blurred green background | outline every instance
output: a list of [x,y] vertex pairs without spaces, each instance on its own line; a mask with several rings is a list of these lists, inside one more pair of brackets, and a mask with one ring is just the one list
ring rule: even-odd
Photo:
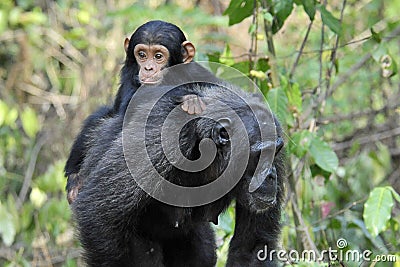
[[[178,25],[197,48],[196,60],[210,60],[234,67],[246,74],[257,84],[265,95],[272,110],[277,114],[285,129],[286,149],[288,157],[287,195],[281,220],[283,225],[281,247],[285,250],[313,250],[318,253],[329,248],[337,249],[337,239],[344,238],[348,245],[342,250],[372,250],[373,256],[386,254],[388,262],[331,261],[330,266],[400,266],[400,195],[400,82],[398,72],[400,53],[400,1],[370,0],[334,0],[330,1],[298,0],[185,0],[118,1],[102,0],[73,1],[69,0],[2,0],[0,4],[0,266],[82,266],[79,244],[74,234],[74,226],[64,191],[66,180],[63,174],[64,165],[73,141],[86,117],[102,104],[110,104],[118,88],[119,72],[124,60],[123,40],[132,34],[136,27],[152,19],[163,19]],[[224,266],[229,243],[234,227],[234,203],[221,218],[216,230],[218,242],[218,266]],[[328,266],[326,260],[315,263],[300,261],[287,263],[294,266]]]

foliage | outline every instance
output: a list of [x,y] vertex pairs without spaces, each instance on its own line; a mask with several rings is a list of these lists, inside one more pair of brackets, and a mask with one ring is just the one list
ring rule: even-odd
[[[0,6],[0,266],[35,266],[39,265],[76,266],[81,265],[79,245],[73,235],[73,224],[64,191],[65,183],[63,167],[73,139],[85,117],[99,104],[110,102],[118,85],[118,73],[123,57],[123,39],[146,20],[167,18],[180,26],[197,46],[197,60],[206,59],[233,67],[250,77],[264,94],[272,111],[276,113],[285,128],[288,160],[287,194],[288,198],[283,216],[282,248],[288,251],[292,249],[320,251],[337,248],[339,237],[348,241],[342,251],[370,249],[374,255],[400,255],[399,175],[400,171],[400,81],[398,73],[400,22],[398,17],[399,1],[366,0],[356,1],[275,0],[231,0],[223,9],[224,16],[209,15],[219,9],[206,1],[160,1],[119,1],[115,3],[91,0],[82,2],[68,0],[48,1],[22,0],[17,1],[2,0]],[[217,266],[224,266],[229,242],[234,230],[234,205],[220,217],[215,229],[219,246]],[[359,266],[360,262],[344,261],[345,266]],[[308,262],[298,261],[292,266],[311,266]],[[379,266],[394,266],[391,262],[379,262]],[[332,261],[331,266],[339,266],[338,261]],[[318,261],[313,266],[327,266]],[[232,27],[238,33],[230,34]]]

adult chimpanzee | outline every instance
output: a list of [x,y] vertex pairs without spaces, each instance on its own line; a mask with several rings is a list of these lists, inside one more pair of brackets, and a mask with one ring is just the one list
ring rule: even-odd
[[[280,126],[273,117],[266,114],[264,101],[257,97],[223,86],[196,83],[175,88],[164,95],[151,110],[146,120],[134,116],[146,113],[149,108],[147,101],[141,101],[140,95],[146,88],[138,91],[133,99],[139,97],[139,102],[129,107],[125,121],[122,114],[106,120],[92,131],[88,137],[93,143],[88,149],[79,173],[85,180],[76,199],[71,205],[77,225],[86,260],[89,266],[197,266],[201,267],[216,266],[215,240],[209,221],[213,221],[236,198],[236,223],[234,236],[230,244],[227,266],[277,266],[273,259],[257,260],[257,252],[267,246],[269,250],[275,249],[280,231],[280,216],[283,193],[283,162],[281,149],[283,145]],[[176,110],[176,98],[190,94],[195,94],[207,99],[216,99],[225,105],[212,105],[207,100],[207,109],[202,117],[190,118],[183,128],[173,123],[166,124],[172,132],[180,132],[177,150],[187,159],[197,161],[205,151],[202,147],[203,139],[212,140],[216,149],[214,158],[209,166],[202,170],[190,171],[176,167],[177,162],[170,162],[166,154],[170,147],[162,143],[174,144],[169,135],[162,132],[167,117]],[[196,203],[196,199],[182,199],[180,194],[170,194],[167,181],[186,188],[192,188],[191,194],[196,195],[196,190],[203,191],[199,196],[205,198],[217,192],[220,196],[205,204],[186,205]],[[256,170],[264,149],[276,153],[273,162],[261,162],[261,171]],[[225,182],[233,186],[226,192],[219,192],[221,187],[209,188],[210,184],[220,180],[225,173]],[[261,178],[261,185],[255,192],[249,192],[249,186],[254,178]],[[183,201],[181,206],[167,204],[159,200],[160,197],[172,197],[173,201]],[[175,112],[174,122],[186,121],[188,115],[184,112]],[[261,131],[274,132],[278,133],[270,140],[264,141],[261,137]],[[154,170],[166,180],[155,180]],[[227,107],[241,118],[235,121]],[[148,97],[157,90],[150,90],[144,94]],[[146,123],[142,131],[137,125]],[[237,169],[245,161],[244,170]],[[146,165],[146,156],[153,166]],[[236,145],[242,147],[235,153]],[[209,190],[202,190],[203,186],[208,186]],[[209,118],[213,113],[216,118]],[[108,139],[113,139],[110,145]]]
[[[133,34],[130,39],[126,38],[124,46],[126,53],[126,58],[125,63],[121,71],[121,83],[114,102],[113,106],[103,106],[86,119],[81,131],[75,140],[65,167],[65,174],[68,178],[67,185],[67,198],[70,204],[74,201],[83,182],[79,175],[79,171],[84,158],[91,144],[87,136],[91,136],[93,131],[102,124],[104,119],[110,118],[120,113],[124,113],[129,102],[132,96],[142,84],[156,84],[162,81],[162,75],[161,71],[167,67],[183,63],[187,63],[192,61],[195,54],[195,47],[191,42],[187,41],[185,36],[181,30],[175,25],[162,21],[150,21],[139,27]],[[197,113],[201,113],[205,107],[201,100],[194,95],[182,96],[182,109],[190,114]],[[106,140],[109,143],[113,140]]]

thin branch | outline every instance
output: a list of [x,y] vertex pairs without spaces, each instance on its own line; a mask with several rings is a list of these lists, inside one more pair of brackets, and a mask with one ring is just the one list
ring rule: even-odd
[[[349,77],[350,77],[357,71],[362,67],[372,58],[372,54],[371,53],[367,53],[360,61],[355,64],[347,71],[342,74],[332,86],[330,92],[334,92],[337,88],[345,82],[346,82]],[[392,39],[400,37],[400,26],[394,30],[386,37],[383,39],[389,43]]]
[[21,189],[19,193],[19,196],[17,202],[17,209],[19,210],[22,206],[25,200],[28,191],[31,185],[32,178],[37,160],[38,155],[43,145],[45,144],[47,137],[46,135],[42,135],[38,140],[33,149],[30,156],[30,160],[27,169],[25,173],[24,181]]
[[367,197],[365,197],[361,199],[353,202],[351,203],[346,207],[345,208],[335,212],[332,214],[330,214],[324,218],[318,220],[312,223],[313,226],[317,225],[323,222],[324,221],[334,218],[343,213],[349,210],[355,206],[366,201],[367,199]]
[[332,147],[335,151],[338,151],[350,148],[355,144],[353,143],[357,143],[361,145],[367,144],[375,142],[394,137],[395,136],[400,136],[400,127],[398,127],[390,130],[370,135],[352,139],[353,140],[333,144]]
[[340,122],[346,120],[352,120],[357,119],[361,117],[368,116],[374,116],[383,112],[387,110],[394,110],[398,108],[400,108],[400,103],[397,103],[399,104],[385,106],[379,109],[373,110],[365,110],[348,114],[337,114],[331,117],[329,117],[323,118],[316,123],[321,124],[328,124]]
[[[276,58],[276,54],[274,46],[273,37],[271,26],[269,22],[264,18],[263,17],[264,28],[267,42],[268,50],[274,58],[275,56]],[[262,6],[262,8],[266,10],[267,8],[267,4],[265,0],[261,2]]]
[[[264,18],[263,17],[264,28],[269,54],[270,52],[270,59],[271,75],[271,79],[272,87],[276,87],[279,86],[280,81],[279,83],[278,73],[276,65],[276,53],[273,40],[273,36],[271,23],[270,23]],[[261,1],[262,8],[267,11],[267,2],[264,0],[265,1]]]
[[331,92],[333,92],[340,86],[344,83],[360,69],[372,58],[372,54],[371,53],[367,53],[364,57],[350,68],[350,69],[343,73],[332,86],[331,88]]
[[[292,203],[293,209],[299,219],[300,227],[298,230],[300,230],[301,234],[301,239],[303,244],[304,250],[313,250],[318,255],[318,259],[320,257],[320,253],[316,246],[314,241],[313,240],[310,235],[309,230],[303,219],[302,214],[299,209],[296,202],[292,201]],[[296,197],[292,194],[292,200]]]
[[[327,78],[326,87],[325,98],[333,93],[333,91],[330,87],[331,83],[331,76],[333,69],[335,65],[335,61],[337,56],[337,48],[338,50],[340,36],[338,35],[336,35],[336,40],[335,44],[334,49],[332,52],[331,60],[331,64],[329,68],[328,67]],[[343,3],[341,11],[340,19],[340,23],[342,24],[344,12],[344,10],[346,6],[346,0],[344,0]]]
[[[249,61],[249,70],[250,72],[253,68],[253,59],[252,55],[256,53],[254,47],[254,43],[257,42],[256,39],[256,35],[254,34],[252,34],[251,38],[251,42],[249,51],[248,55]],[[258,1],[254,0],[253,5],[253,13],[252,22],[253,26],[256,22],[257,12],[257,2]]]
[[300,58],[303,53],[304,48],[309,36],[309,34],[311,30],[313,24],[313,20],[311,20],[309,24],[307,29],[306,34],[302,42],[300,49],[297,54],[297,56],[290,72],[289,78],[292,78],[294,74],[295,70],[296,69]]
[[[320,91],[322,87],[322,83],[323,67],[323,60],[322,62],[323,53],[321,52],[319,54],[319,67],[320,65],[319,72],[319,77],[318,88]],[[321,36],[320,51],[322,51],[323,51],[324,41],[325,28],[325,24],[323,23],[322,22],[321,29]],[[326,6],[326,0],[323,3],[324,6]],[[318,105],[314,106],[317,107]]]

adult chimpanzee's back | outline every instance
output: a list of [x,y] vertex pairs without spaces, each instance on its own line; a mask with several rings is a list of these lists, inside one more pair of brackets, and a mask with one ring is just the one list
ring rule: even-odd
[[[280,216],[283,193],[284,162],[282,148],[283,144],[281,128],[273,115],[266,112],[264,100],[225,84],[194,83],[174,88],[142,88],[135,94],[132,105],[128,107],[126,114],[107,119],[89,135],[90,145],[78,175],[84,177],[84,182],[76,199],[71,205],[76,222],[80,240],[84,249],[84,257],[89,266],[216,266],[216,243],[210,222],[217,223],[219,214],[223,212],[232,201],[236,199],[236,223],[234,236],[230,244],[227,266],[277,266],[273,259],[259,260],[256,254],[266,246],[270,249],[276,249],[280,231]],[[191,116],[177,107],[176,99],[189,94],[194,94],[206,100],[207,110],[199,116]],[[149,97],[156,100],[154,106],[150,105]]]

